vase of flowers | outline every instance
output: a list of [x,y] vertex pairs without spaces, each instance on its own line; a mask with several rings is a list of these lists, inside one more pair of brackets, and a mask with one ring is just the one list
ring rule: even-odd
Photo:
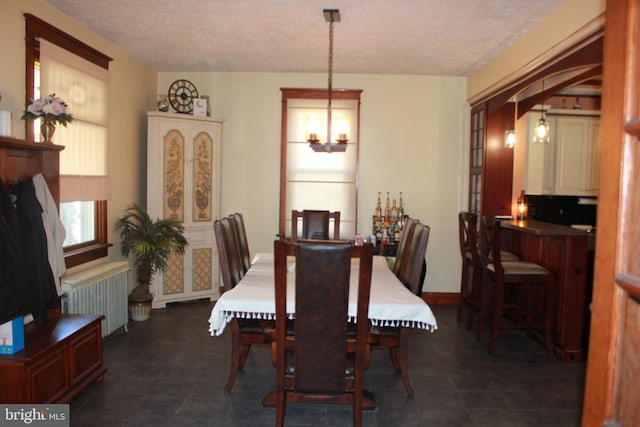
[[22,115],[22,119],[40,119],[40,124],[41,134],[44,143],[52,144],[51,139],[55,131],[55,125],[60,124],[66,127],[68,123],[72,122],[73,116],[69,113],[67,104],[61,99],[53,94],[31,101]]

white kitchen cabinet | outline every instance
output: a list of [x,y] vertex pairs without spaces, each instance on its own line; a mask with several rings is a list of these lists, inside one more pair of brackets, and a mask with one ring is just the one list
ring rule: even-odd
[[206,298],[214,301],[218,296],[218,260],[212,222],[219,217],[220,169],[220,149],[222,134],[222,121],[205,117],[159,112],[148,112],[147,171],[147,210],[152,218],[175,218],[183,224],[188,245],[184,255],[170,255],[165,273],[156,273],[152,280],[153,308],[165,307],[167,303],[172,302]]
[[574,117],[562,116],[557,118],[556,129],[554,133],[555,137],[555,195],[597,196],[598,191],[599,137],[599,117]]
[[550,126],[550,144],[534,144],[532,140],[534,129],[540,117],[540,112],[527,113],[527,158],[525,174],[525,188],[527,194],[540,195],[554,195],[597,196],[598,191],[600,132],[599,124],[601,119],[592,112],[571,110],[561,115],[547,114],[546,118]]

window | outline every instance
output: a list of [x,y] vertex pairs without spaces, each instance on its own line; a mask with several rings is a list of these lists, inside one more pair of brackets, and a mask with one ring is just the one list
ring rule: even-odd
[[[347,127],[340,130],[339,126],[332,127],[332,142],[337,141],[337,133],[347,133],[349,141],[346,150],[341,152],[317,152],[310,148],[307,140],[309,132],[316,133],[321,143],[326,141],[327,91],[319,89],[282,89],[283,106],[282,119],[282,160],[280,196],[280,214],[279,235],[288,235],[291,228],[291,210],[315,209],[341,212],[340,233],[346,238],[355,236],[357,224],[357,188],[359,141],[359,111],[361,90],[342,90],[333,92],[332,115],[334,123],[342,123]],[[320,126],[315,130],[310,129],[316,121]]]
[[485,141],[486,137],[485,130],[485,104],[478,107],[473,108],[471,114],[471,132],[469,182],[469,211],[477,214],[481,213],[482,188],[483,174],[483,161]]
[[[56,129],[55,143],[66,146],[60,155],[60,215],[67,232],[64,248],[67,268],[107,255],[107,249],[110,245],[107,241],[107,201],[110,191],[107,164],[109,74],[108,65],[110,58],[33,16],[26,13],[27,31],[26,58],[28,66],[26,76],[27,99],[33,99],[45,94],[55,93],[70,105],[74,118],[72,125]],[[38,129],[27,126],[25,139],[33,141],[39,138]]]

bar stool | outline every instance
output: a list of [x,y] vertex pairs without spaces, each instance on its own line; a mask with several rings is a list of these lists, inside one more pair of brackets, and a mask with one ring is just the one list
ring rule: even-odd
[[[480,320],[477,331],[477,339],[481,339],[483,319],[490,323],[490,336],[488,346],[489,353],[493,352],[499,329],[525,329],[530,337],[534,329],[544,329],[544,344],[548,351],[552,352],[552,329],[551,291],[552,275],[547,269],[540,265],[534,263],[521,261],[505,261],[501,260],[500,243],[500,221],[483,215],[480,225],[480,257],[482,265],[484,282],[482,287],[481,300]],[[540,311],[544,312],[542,322],[537,319]],[[536,310],[542,302],[542,310]]]
[[[462,260],[462,266],[459,303],[457,317],[458,322],[462,321],[464,308],[469,307],[469,314],[467,320],[467,330],[471,330],[475,317],[476,313],[480,311],[481,300],[482,264],[480,258],[478,236],[478,215],[471,212],[459,212],[458,216],[460,249]],[[519,257],[511,252],[501,251],[500,253],[502,261],[519,261]]]

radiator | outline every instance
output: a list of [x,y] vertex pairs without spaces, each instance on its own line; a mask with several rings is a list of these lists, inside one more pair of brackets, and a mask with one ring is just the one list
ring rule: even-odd
[[128,289],[128,277],[129,265],[127,261],[122,262],[110,262],[91,267],[62,277],[63,304],[62,309],[63,313],[104,315],[105,317],[102,322],[102,336],[104,337],[123,327],[127,332],[128,316],[128,303],[127,299]]

